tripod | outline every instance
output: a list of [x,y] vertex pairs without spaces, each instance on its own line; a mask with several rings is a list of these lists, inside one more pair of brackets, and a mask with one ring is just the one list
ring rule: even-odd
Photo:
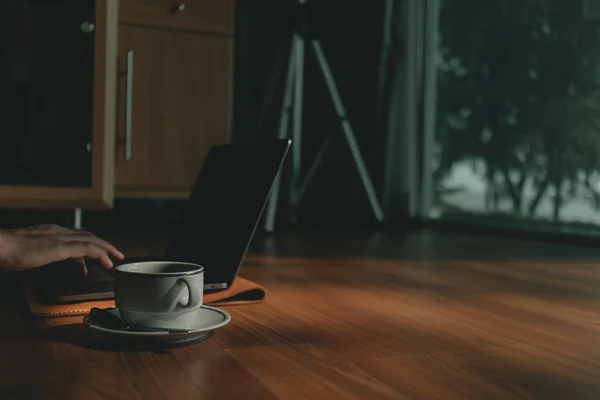
[[[304,182],[300,185],[302,138],[302,117],[305,51],[307,31],[307,0],[296,0],[303,18],[301,28],[294,32],[291,42],[286,81],[281,112],[278,137],[282,139],[289,138],[288,130],[291,110],[293,110],[292,133],[292,163],[290,185],[290,197],[292,209],[292,221],[295,220],[294,210],[300,203],[306,191],[319,168],[338,131],[333,131],[327,135],[306,175]],[[357,170],[375,218],[380,222],[384,219],[383,212],[365,164],[358,144],[349,121],[335,81],[319,40],[310,38],[309,42],[311,51],[315,58],[334,106],[341,130],[347,143],[354,163]],[[278,172],[267,207],[264,225],[266,232],[273,232],[276,212],[281,190],[281,172]]]

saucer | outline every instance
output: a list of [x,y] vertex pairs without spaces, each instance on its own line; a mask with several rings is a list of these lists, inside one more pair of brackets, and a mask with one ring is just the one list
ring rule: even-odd
[[[116,335],[122,337],[150,339],[154,341],[164,342],[168,344],[180,344],[197,341],[208,335],[212,331],[226,325],[230,322],[231,318],[227,312],[213,307],[205,306],[201,306],[198,311],[195,324],[192,330],[178,332],[158,330],[146,330],[131,328],[116,329],[104,326],[95,319],[89,313],[84,317],[83,322],[92,329],[112,335]],[[113,307],[104,310],[120,318],[119,310]]]

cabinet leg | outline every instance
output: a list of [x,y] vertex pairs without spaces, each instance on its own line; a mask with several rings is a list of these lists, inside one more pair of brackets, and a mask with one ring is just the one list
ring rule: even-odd
[[82,229],[82,209],[80,208],[76,208],[74,212],[74,229]]

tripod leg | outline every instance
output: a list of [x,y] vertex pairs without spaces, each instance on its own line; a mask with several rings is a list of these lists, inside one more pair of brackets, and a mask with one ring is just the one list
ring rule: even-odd
[[305,41],[299,34],[294,33],[295,67],[294,107],[293,121],[292,140],[292,179],[290,187],[291,194],[292,212],[291,218],[294,223],[296,218],[295,214],[298,201],[298,193],[301,169],[302,133],[302,123],[304,67]]
[[269,74],[269,77],[259,109],[257,113],[258,116],[256,120],[256,127],[260,129],[272,104],[278,85],[286,69],[286,61],[289,61],[289,48],[290,42],[289,38],[287,40],[283,40],[279,47],[276,58]]
[[302,201],[306,191],[310,185],[314,176],[322,163],[325,155],[337,133],[337,130],[333,130],[332,132],[328,134],[325,141],[319,150],[308,172],[300,189],[299,196],[299,202]]
[[384,218],[383,212],[373,186],[368,172],[361,155],[360,149],[354,135],[332,74],[319,41],[313,39],[312,44],[317,60],[325,81],[341,124],[342,130],[347,141],[353,158],[369,201],[373,212],[377,220],[381,222]]
[[[296,42],[292,40],[290,48],[290,53],[288,63],[286,82],[280,119],[278,138],[282,139],[287,137],[289,122],[289,114],[291,109],[294,89],[294,82],[296,70],[295,53]],[[271,232],[274,230],[275,218],[279,199],[282,175],[282,169],[280,169],[273,184],[267,207],[264,225],[266,231]]]

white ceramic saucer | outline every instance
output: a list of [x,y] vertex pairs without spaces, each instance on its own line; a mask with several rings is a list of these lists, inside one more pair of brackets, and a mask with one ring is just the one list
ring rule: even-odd
[[[202,306],[198,311],[195,324],[193,329],[189,331],[177,332],[173,332],[158,330],[154,331],[146,330],[138,330],[134,328],[130,328],[116,329],[112,327],[104,326],[89,314],[84,317],[84,323],[92,329],[113,335],[128,337],[134,337],[148,339],[163,342],[170,344],[181,344],[198,340],[202,338],[214,330],[224,326],[230,322],[231,318],[227,312],[213,307],[206,306]],[[109,308],[104,310],[120,318],[118,309],[114,308]]]

